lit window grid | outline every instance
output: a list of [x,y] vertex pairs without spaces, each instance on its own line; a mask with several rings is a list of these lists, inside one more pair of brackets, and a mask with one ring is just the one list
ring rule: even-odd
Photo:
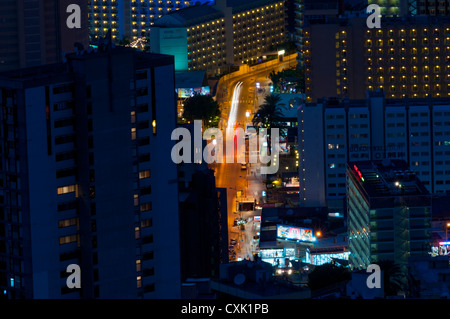
[[203,70],[212,71],[216,70],[221,66],[226,64],[226,57],[225,20],[222,18],[212,21],[206,22],[187,28],[188,61],[188,66],[189,70]]
[[[271,44],[279,44],[284,42],[285,34],[285,15],[283,1],[272,5],[246,11],[238,14],[233,15],[233,30],[234,60],[237,62],[248,62],[255,59],[260,53],[268,50]],[[259,13],[263,11],[265,12],[264,17]]]
[[450,28],[446,26],[421,26],[413,27],[396,27],[373,30],[367,30],[365,34],[365,67],[367,72],[366,81],[366,89],[372,91],[383,89],[387,98],[420,97],[425,97],[429,95],[436,97],[450,96],[450,77],[446,75],[450,70]]
[[[154,0],[146,1],[139,1],[133,0],[130,4],[130,24],[131,36],[135,37],[148,34],[150,26],[161,16],[174,10],[178,10],[191,5],[190,1],[158,1]],[[110,28],[114,39],[119,36],[119,24],[124,22],[119,21],[118,15],[120,8],[117,0],[105,1],[93,0],[88,3],[88,16],[90,33],[97,38],[105,35]]]

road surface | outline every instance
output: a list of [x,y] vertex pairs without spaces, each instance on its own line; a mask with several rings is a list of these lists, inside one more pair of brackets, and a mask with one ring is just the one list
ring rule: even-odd
[[[260,210],[245,212],[237,212],[237,202],[244,197],[261,203],[262,197],[262,191],[266,189],[259,171],[259,163],[249,164],[247,169],[242,169],[237,160],[236,154],[234,154],[234,163],[227,163],[224,157],[223,163],[214,163],[211,167],[215,170],[216,186],[226,188],[227,192],[228,222],[229,238],[237,241],[236,247],[237,257],[253,259],[253,253],[257,252],[258,242],[252,239],[259,231],[259,222],[252,221],[254,215],[260,216]],[[240,122],[241,127],[245,129],[245,122],[251,122],[253,114],[261,103],[265,95],[270,93],[268,76],[272,70],[279,71],[295,65],[292,60],[279,63],[273,67],[245,74],[229,81],[219,88],[216,95],[216,100],[221,106],[223,119],[222,128],[224,143],[223,155],[226,155],[226,143],[227,137],[233,136],[235,125]],[[245,231],[232,225],[236,217],[246,218]],[[258,92],[256,88],[257,81],[261,84],[262,92]],[[247,110],[251,112],[250,116],[246,117]]]

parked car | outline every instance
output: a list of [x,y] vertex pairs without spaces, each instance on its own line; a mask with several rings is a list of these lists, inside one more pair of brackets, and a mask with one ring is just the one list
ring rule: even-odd
[[247,168],[247,163],[241,163],[241,170],[246,170]]
[[234,239],[230,239],[230,244],[232,245],[236,245],[237,243],[238,242]]

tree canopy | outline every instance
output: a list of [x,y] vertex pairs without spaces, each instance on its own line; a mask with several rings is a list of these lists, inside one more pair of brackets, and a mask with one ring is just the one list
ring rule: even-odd
[[308,285],[311,290],[314,290],[326,287],[332,284],[337,283],[344,281],[351,280],[351,273],[349,269],[342,267],[336,265],[331,263],[327,263],[319,266],[316,266],[313,271],[308,274]]
[[184,105],[184,109],[183,116],[186,120],[191,121],[198,120],[202,120],[205,127],[216,127],[220,118],[220,107],[218,103],[209,95],[203,95],[197,94],[185,100]]
[[285,109],[285,105],[281,103],[281,97],[276,94],[271,94],[264,97],[264,102],[258,109],[253,117],[252,121],[255,126],[259,125],[268,126],[274,126],[275,122],[280,121],[283,117],[283,112],[280,110]]

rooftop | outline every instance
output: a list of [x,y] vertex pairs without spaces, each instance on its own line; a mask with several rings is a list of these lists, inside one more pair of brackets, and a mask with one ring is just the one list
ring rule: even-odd
[[388,159],[383,160],[369,161],[357,161],[348,163],[347,170],[361,186],[370,198],[378,197],[412,196],[425,195],[429,196],[429,193],[422,183],[417,177],[415,172],[409,169],[408,165],[404,160]]
[[182,71],[178,72],[175,72],[175,84],[176,88],[196,88],[204,86],[207,86],[208,84],[206,80],[206,71]]
[[[186,7],[182,9],[171,12],[156,20],[154,26],[157,27],[189,27],[224,17],[224,13],[216,6],[206,3],[204,4]],[[226,0],[227,7],[231,7],[233,15],[234,14],[269,5],[279,2],[281,0],[248,0],[244,1],[240,0]]]
[[71,60],[76,61],[93,58],[104,57],[104,56],[125,54],[132,55],[135,63],[136,69],[145,68],[158,65],[165,65],[173,63],[173,56],[154,53],[141,52],[131,48],[118,46],[118,47],[105,48],[104,50],[91,48],[77,52],[68,53],[66,57],[69,62],[42,65],[7,71],[0,73],[0,86],[4,86],[11,87],[13,82],[16,87],[22,87],[33,86],[36,84],[40,84],[57,80],[66,81],[72,80],[73,71],[70,65]]
[[256,8],[257,8],[276,3],[281,2],[280,0],[248,0],[244,1],[240,0],[227,0],[227,6],[233,8],[233,13],[238,13]]
[[204,5],[199,5],[187,7],[182,9],[171,12],[156,20],[154,26],[159,27],[188,27],[224,17],[223,13],[215,7],[207,4],[202,4]]

